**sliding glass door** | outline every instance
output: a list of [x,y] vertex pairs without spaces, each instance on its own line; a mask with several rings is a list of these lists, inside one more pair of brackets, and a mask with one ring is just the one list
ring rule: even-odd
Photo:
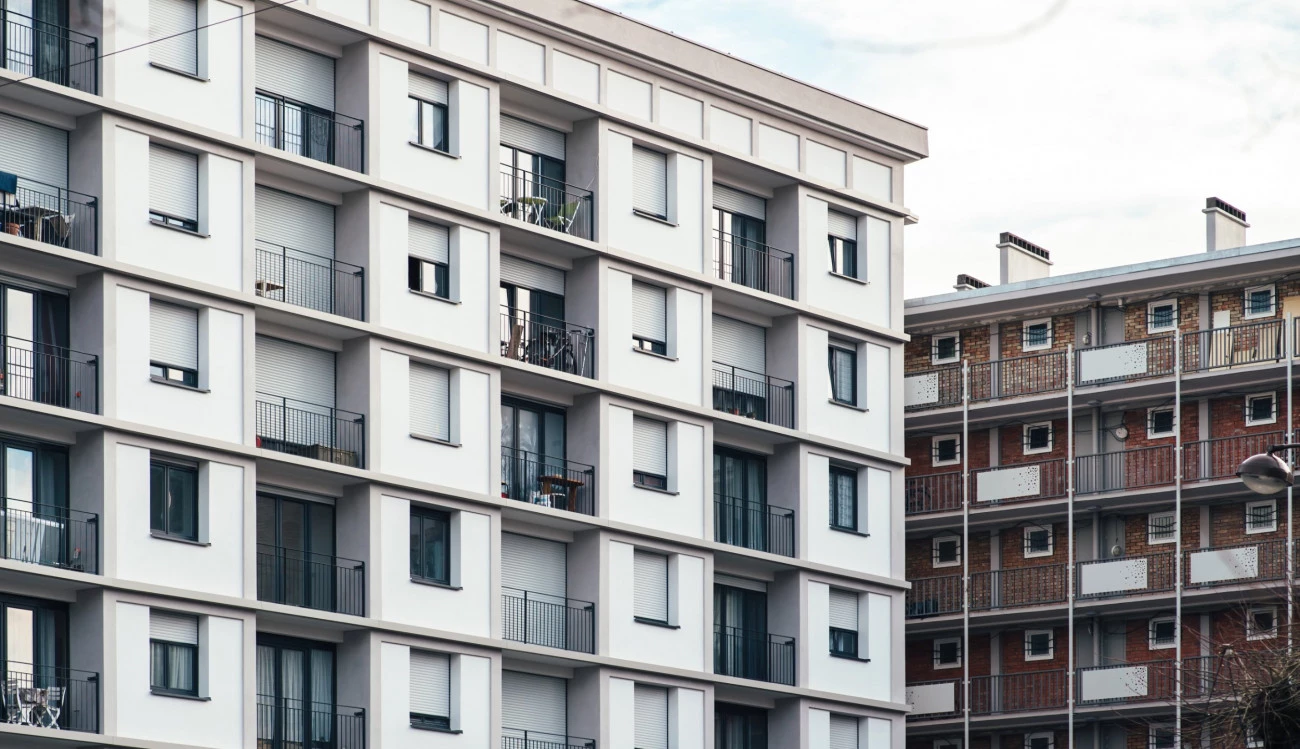
[[714,454],[715,501],[717,505],[715,535],[717,541],[750,549],[766,550],[768,516],[766,502],[766,466],[764,457],[717,447]]
[[0,512],[4,517],[4,533],[0,540],[0,557],[50,566],[65,566],[76,559],[81,549],[71,548],[68,527],[67,453],[62,449],[0,438]]
[[335,659],[332,645],[290,638],[262,635],[258,639],[256,661],[258,696],[258,749],[330,749],[335,746]]
[[325,503],[258,494],[257,501],[258,567],[258,600],[333,611],[336,593],[335,576],[335,528],[334,507]]

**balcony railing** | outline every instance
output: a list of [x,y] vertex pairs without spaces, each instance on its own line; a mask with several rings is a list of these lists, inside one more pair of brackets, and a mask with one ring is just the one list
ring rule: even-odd
[[0,336],[4,351],[4,359],[0,363],[0,395],[97,414],[98,377],[97,379],[97,357],[66,348],[9,336]]
[[313,404],[259,392],[256,396],[256,414],[257,446],[269,450],[354,467],[364,467],[364,416],[337,408]]
[[970,395],[972,401],[981,401],[1051,392],[1065,389],[1067,377],[1067,358],[1064,350],[1041,354],[977,363],[970,366]]
[[1174,348],[1175,340],[1173,336],[1162,336],[1078,349],[1075,353],[1075,386],[1080,387],[1117,383],[1171,375],[1174,371]]
[[1152,660],[1154,661],[1117,664],[1082,668],[1077,671],[1077,698],[1080,705],[1118,704],[1156,701],[1165,702],[1173,699],[1175,692],[1176,669],[1174,660]]
[[502,446],[502,497],[588,515],[595,515],[594,490],[594,467],[585,464]]
[[904,402],[905,410],[914,411],[960,405],[962,401],[962,369],[960,365],[952,365],[910,373],[905,376]]
[[594,329],[557,319],[503,306],[500,312],[502,357],[557,371],[589,378],[594,376]]
[[988,571],[972,572],[970,578],[971,610],[989,610],[1061,603],[1066,600],[1067,565],[1053,564]]
[[714,269],[717,278],[737,284],[793,300],[793,255],[757,241],[714,230]]
[[750,500],[715,493],[714,512],[715,540],[721,543],[792,557],[795,551],[795,514],[793,510],[764,504],[760,501]]
[[1171,485],[1174,481],[1175,468],[1174,447],[1170,445],[1156,446],[1115,452],[1081,456],[1076,458],[1076,491],[1080,494],[1097,493],[1137,489],[1158,486]]
[[794,386],[792,382],[750,371],[723,363],[713,362],[713,406],[715,410],[736,415],[779,426],[794,428]]
[[970,490],[974,506],[1003,504],[1063,497],[1067,495],[1067,468],[1065,459],[1050,459],[1036,462],[1010,464],[971,471]]
[[98,94],[98,45],[95,37],[41,20],[0,8],[0,66],[22,76],[30,76],[92,94]]
[[364,269],[358,266],[299,250],[257,240],[255,292],[258,296],[356,320],[364,320]]
[[255,106],[255,130],[258,143],[358,172],[364,171],[363,122],[341,114],[322,110],[269,92],[257,91]]
[[500,167],[500,209],[502,213],[514,219],[546,228],[582,239],[594,239],[593,197],[591,191],[537,174],[529,170],[503,164]]
[[959,510],[962,506],[962,475],[960,471],[907,477],[905,481],[906,515],[914,515]]
[[363,561],[264,544],[257,544],[257,586],[258,600],[337,613],[363,616],[365,612],[365,571]]
[[596,749],[596,741],[591,739],[526,730],[507,727],[502,727],[502,749]]
[[257,749],[365,749],[365,709],[339,705],[259,694],[257,698]]
[[1068,677],[1065,669],[1049,670],[972,677],[970,687],[971,713],[975,715],[1063,709],[1066,704]]
[[714,667],[717,674],[789,685],[795,685],[795,638],[715,624],[714,629]]
[[12,661],[6,661],[7,682],[4,686],[3,719],[8,723],[37,728],[99,733],[99,673]]
[[[1252,669],[1250,662],[1231,655],[1213,655],[1188,657],[1183,659],[1183,693],[1185,699],[1207,699],[1233,696],[1238,692],[1245,669]],[[1244,657],[1249,660],[1249,654]]]
[[1269,446],[1286,442],[1281,431],[1269,432],[1188,442],[1183,447],[1183,474],[1185,482],[1191,482],[1234,479],[1241,462],[1253,455],[1265,452]]
[[1183,349],[1182,366],[1185,371],[1199,371],[1281,361],[1285,356],[1284,319],[1273,319],[1227,327],[1189,333],[1183,337]]
[[35,506],[27,500],[6,499],[0,513],[4,517],[5,532],[0,537],[0,558],[96,574],[98,573],[98,518],[96,514],[66,508]]
[[906,592],[906,618],[919,618],[953,613],[962,611],[962,576],[958,574],[911,580],[912,588]]
[[1077,562],[1077,572],[1076,587],[1077,597],[1081,599],[1092,599],[1168,591],[1174,588],[1174,552],[1163,552],[1153,554]]
[[912,707],[912,712],[907,715],[908,720],[933,719],[960,716],[963,710],[961,681],[957,679],[948,679],[910,683],[906,685],[906,703]]
[[502,587],[502,615],[503,639],[561,649],[587,653],[595,653],[595,630],[594,603],[564,598],[511,588]]
[[1285,539],[1271,539],[1257,542],[1227,546],[1184,550],[1183,578],[1185,587],[1199,588],[1256,582],[1285,580],[1287,572]]
[[10,203],[0,203],[0,230],[10,235],[19,236],[46,244],[97,256],[97,200],[91,196],[29,179],[20,174],[16,193]]

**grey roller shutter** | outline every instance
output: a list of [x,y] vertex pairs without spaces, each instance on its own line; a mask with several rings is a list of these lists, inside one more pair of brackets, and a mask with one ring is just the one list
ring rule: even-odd
[[741,376],[766,375],[766,328],[727,317],[714,314],[712,318],[713,324],[713,362],[744,370]]
[[412,434],[443,440],[450,440],[450,395],[449,391],[450,373],[445,369],[411,361],[409,374],[410,416],[410,428]]
[[411,650],[409,666],[410,676],[410,708],[408,712],[441,717],[450,717],[450,660],[449,655]]
[[416,220],[410,220],[408,224],[408,251],[409,255],[426,261],[445,264],[449,264],[449,231],[447,227]]
[[199,625],[197,616],[150,609],[150,639],[192,645],[199,645]]
[[333,259],[335,255],[335,206],[277,190],[258,185],[256,191],[255,231],[259,242],[274,246],[277,251],[281,247],[319,258]]
[[333,58],[261,36],[256,36],[255,84],[257,89],[308,105],[333,112],[335,107],[335,62]]
[[858,733],[859,723],[858,719],[850,716],[837,715],[831,714],[830,719],[830,749],[858,749]]
[[854,593],[831,589],[830,594],[829,610],[830,627],[854,631],[858,631],[858,596]]
[[553,158],[561,161],[565,160],[565,133],[504,114],[501,117],[501,143],[529,153]]
[[638,416],[633,417],[633,464],[634,470],[661,476],[667,476],[667,423]]
[[[68,131],[5,114],[0,112],[0,171],[12,173],[19,176],[19,187],[32,187],[39,190],[43,185],[67,189],[68,183]],[[40,185],[23,184],[31,181]]]
[[837,237],[854,241],[857,241],[857,218],[853,216],[835,211],[828,211],[828,233]]
[[639,684],[634,685],[635,733],[635,749],[668,749],[668,688]]
[[560,599],[564,599],[567,591],[567,548],[564,543],[511,533],[502,533],[502,587]]
[[154,63],[197,76],[197,0],[149,0],[150,27],[149,34],[151,40],[161,40],[150,44],[150,60]]
[[198,370],[198,310],[150,299],[150,356],[152,362],[192,370]]
[[666,289],[634,280],[632,284],[633,335],[660,342],[667,342],[666,301]]
[[640,147],[633,146],[633,208],[658,217],[667,217],[667,158],[665,154]]
[[720,209],[766,221],[766,199],[728,187],[714,182],[713,189],[713,206]]
[[291,399],[298,402],[287,404],[292,407],[301,408],[308,404],[325,409],[332,409],[335,405],[335,353],[321,349],[260,335],[256,339],[256,388],[259,393]]
[[664,555],[637,549],[634,553],[634,616],[663,622],[668,620],[668,557]]
[[430,102],[447,106],[449,99],[447,82],[426,76],[408,72],[408,91],[411,96]]
[[[563,744],[559,740],[567,734],[567,681],[561,678],[511,671],[502,671],[502,730],[506,737],[522,737],[525,731],[529,732],[528,747],[558,747]],[[507,742],[503,746],[516,746]],[[525,743],[519,742],[517,746],[523,747]]]
[[565,292],[565,271],[557,268],[528,261],[504,253],[501,257],[501,278],[502,282],[534,290],[547,292],[563,296]]
[[149,153],[150,209],[176,218],[194,221],[198,220],[198,158],[196,154],[178,151],[151,143]]

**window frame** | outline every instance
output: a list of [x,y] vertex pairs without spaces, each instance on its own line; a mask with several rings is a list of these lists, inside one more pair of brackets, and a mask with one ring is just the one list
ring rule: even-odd
[[[1149,302],[1147,306],[1146,318],[1147,324],[1147,333],[1152,334],[1177,331],[1179,322],[1179,307],[1177,298]],[[1153,312],[1163,307],[1171,307],[1170,323],[1162,326],[1156,324]]]
[[1055,749],[1055,736],[1054,732],[1048,731],[1029,733],[1024,736],[1024,749],[1035,749],[1034,742],[1042,739],[1046,739],[1048,743],[1045,749]]
[[[961,566],[963,562],[961,543],[961,538],[955,534],[942,534],[932,538],[932,568],[944,568],[948,567]],[[956,551],[954,560],[945,562],[940,560],[940,545],[950,541],[954,543]]]
[[[1021,335],[1021,349],[1026,352],[1047,350],[1052,348],[1054,341],[1054,334],[1052,317],[1023,321]],[[1030,344],[1029,328],[1040,326],[1045,326],[1045,342]]]
[[[1148,731],[1148,749],[1177,749],[1176,744],[1177,739],[1172,723],[1150,723]],[[1168,743],[1162,744],[1158,736],[1162,732],[1169,732]]]
[[830,255],[830,272],[833,274],[860,280],[858,273],[858,240],[849,239],[833,234],[828,234],[828,244]]
[[[418,713],[409,710],[409,698],[411,690],[410,680],[408,671],[407,691],[408,695],[408,722],[411,727],[421,730],[450,731],[451,716],[442,716],[426,713]],[[409,669],[411,653],[420,652],[433,655],[445,655],[448,659],[448,691],[451,692],[451,659],[453,654],[419,648],[410,648],[407,656]]]
[[[964,655],[962,647],[962,638],[958,637],[950,637],[946,638],[934,638],[932,641],[932,648],[933,670],[941,670],[958,668],[962,668]],[[940,661],[941,646],[951,644],[955,645],[956,656],[954,661],[950,662]]]
[[[854,407],[858,406],[858,364],[857,360],[858,352],[857,347],[847,343],[831,340],[828,344],[828,371],[831,401],[838,404]],[[842,399],[836,390],[836,374],[837,370],[836,357],[836,351],[848,355],[851,389],[848,400]]]
[[[1026,629],[1024,632],[1024,659],[1026,662],[1033,661],[1049,661],[1053,659],[1055,654],[1054,630],[1050,629]],[[1046,654],[1040,655],[1036,655],[1031,652],[1031,645],[1034,637],[1040,635],[1046,635],[1048,639],[1047,642],[1047,650]]]
[[[430,261],[408,254],[408,290],[433,296],[442,299],[450,299],[450,271],[449,264]],[[432,269],[434,285],[433,291],[424,287],[427,279],[426,269]]]
[[[859,659],[859,632],[832,626],[829,629],[829,654],[834,657],[853,659]],[[837,645],[849,646],[837,648]]]
[[[954,333],[931,335],[931,361],[932,365],[941,365],[961,362],[961,336],[960,332]],[[954,340],[953,351],[953,355],[947,358],[939,356],[938,341],[950,339]]]
[[[936,467],[955,465],[960,465],[962,461],[962,451],[960,434],[952,434],[936,435],[931,437],[931,466]],[[939,443],[948,441],[952,441],[955,447],[954,452],[954,457],[951,459],[940,459],[939,454]]]
[[[1253,641],[1276,639],[1279,633],[1278,606],[1274,605],[1262,605],[1256,604],[1248,607],[1246,621],[1246,640]],[[1272,618],[1272,626],[1269,630],[1260,631],[1255,628],[1255,617],[1257,612],[1268,612]]]
[[[1168,544],[1176,543],[1177,537],[1177,530],[1176,515],[1174,511],[1165,511],[1148,513],[1147,518],[1147,545]],[[1171,522],[1168,538],[1161,538],[1152,534],[1152,518],[1169,516]]]
[[[1267,500],[1259,500],[1247,502],[1244,507],[1244,532],[1248,535],[1276,532],[1278,529],[1278,508],[1276,499],[1271,499]],[[1270,527],[1264,528],[1252,528],[1251,519],[1251,509],[1260,506],[1268,506],[1271,510],[1271,522]]]
[[416,571],[416,561],[420,559],[420,566],[423,567],[424,554],[416,556],[414,548],[407,549],[410,553],[409,574],[411,580],[421,582],[447,586],[451,586],[451,513],[446,511],[429,507],[417,506],[413,504],[410,508],[409,519],[409,530],[414,530],[414,525],[417,518],[421,519],[423,531],[423,524],[429,522],[440,522],[443,527],[443,566],[446,572],[446,580],[425,574],[426,570]]
[[[1147,411],[1146,429],[1148,438],[1161,438],[1172,437],[1176,436],[1177,422],[1173,407],[1167,406],[1149,407]],[[1156,431],[1155,420],[1155,415],[1168,412],[1170,414],[1171,422],[1168,431]]]
[[[1023,527],[1023,548],[1022,546],[1023,557],[1027,559],[1032,558],[1051,557],[1054,553],[1054,528],[1050,525],[1033,524]],[[1031,551],[1031,543],[1030,539],[1031,535],[1039,532],[1043,532],[1047,534],[1047,547],[1045,551]]]
[[[1276,286],[1272,284],[1243,288],[1242,309],[1242,320],[1262,319],[1275,316],[1277,308]],[[1252,294],[1265,291],[1269,294],[1269,302],[1267,311],[1257,312],[1252,311],[1251,298]]]
[[194,233],[198,233],[198,221],[195,219],[186,219],[166,213],[150,208],[149,213],[150,221],[154,224],[183,230]]
[[[1272,425],[1277,423],[1278,411],[1277,394],[1273,392],[1266,393],[1258,393],[1245,396],[1244,424],[1247,426]],[[1266,419],[1255,419],[1253,416],[1253,402],[1264,398],[1268,398],[1272,405],[1271,411],[1272,415]]]
[[[200,539],[199,516],[200,494],[199,466],[175,460],[150,457],[150,530],[152,535],[195,542]],[[162,480],[166,504],[163,508],[163,526],[170,526],[171,511],[170,492],[165,491],[170,484],[170,475],[172,471],[182,472],[193,476],[193,504],[186,514],[190,516],[193,529],[193,535],[173,531],[169,527],[159,528],[154,527],[153,487],[154,467],[161,467],[164,471]]]
[[[830,510],[829,527],[834,530],[854,532],[859,532],[859,521],[860,499],[858,480],[858,469],[836,464],[831,464],[827,473],[830,479]],[[839,517],[838,497],[835,492],[836,486],[834,478],[837,474],[852,477],[851,485],[853,489],[852,516],[852,525],[846,525],[836,522],[843,519]]]
[[[441,153],[450,155],[450,125],[449,106],[428,100],[408,93],[408,118],[413,121],[414,131],[408,135],[411,144],[432,150]],[[425,143],[423,139],[425,131],[426,112],[430,110],[440,113],[442,118],[443,148],[433,143]],[[409,110],[413,103],[414,111]]]
[[[1023,425],[1022,440],[1023,455],[1033,455],[1050,453],[1054,448],[1054,430],[1053,421],[1044,422],[1028,423]],[[1031,430],[1036,430],[1044,427],[1047,431],[1047,442],[1046,446],[1036,448],[1031,446],[1031,441],[1030,436]]]
[[[1171,649],[1175,648],[1177,641],[1177,631],[1176,618],[1172,616],[1160,616],[1152,617],[1148,622],[1148,649],[1152,651],[1159,650]],[[1166,623],[1173,625],[1174,629],[1172,634],[1167,643],[1161,643],[1157,637],[1157,626]]]
[[[195,697],[199,696],[199,646],[166,640],[161,640],[150,637],[149,641],[150,645],[150,692],[156,694]],[[189,689],[182,689],[166,685],[159,685],[154,682],[153,676],[156,669],[154,660],[157,654],[154,645],[162,646],[161,651],[164,657],[164,662],[162,668],[163,674],[169,674],[172,655],[172,648],[181,648],[188,653],[193,681],[193,686]]]
[[673,166],[669,163],[670,153],[636,143],[632,143],[632,168],[629,175],[632,179],[632,184],[635,185],[636,163],[635,151],[639,149],[646,152],[655,154],[664,160],[664,177],[665,213],[661,215],[642,208],[638,208],[636,204],[636,192],[633,188],[632,211],[634,215],[671,223],[669,215],[672,211],[672,196],[669,187]]
[[[673,577],[672,554],[649,548],[633,547],[633,577],[632,582],[633,622],[666,627],[673,627],[674,609],[672,595]],[[665,570],[663,596],[665,619],[659,619],[641,615],[636,612],[636,552],[662,557]]]

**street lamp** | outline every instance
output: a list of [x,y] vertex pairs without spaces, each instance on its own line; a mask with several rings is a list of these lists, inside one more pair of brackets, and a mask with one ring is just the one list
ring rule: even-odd
[[1242,462],[1236,474],[1250,491],[1263,495],[1275,495],[1293,484],[1293,473],[1290,464],[1275,453],[1300,448],[1300,444],[1287,444],[1270,446],[1266,453],[1253,455]]

